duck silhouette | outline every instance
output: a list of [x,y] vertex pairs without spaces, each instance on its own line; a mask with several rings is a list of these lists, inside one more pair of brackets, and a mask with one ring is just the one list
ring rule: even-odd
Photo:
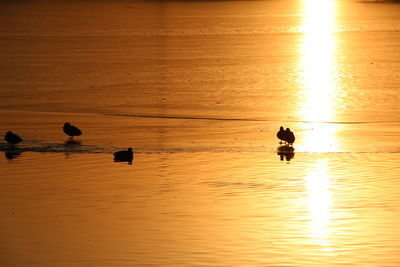
[[63,128],[64,133],[70,136],[70,140],[72,140],[74,136],[80,136],[82,133],[82,131],[78,128],[74,126],[67,122],[66,122],[63,127]]
[[281,145],[284,142],[286,142],[286,133],[283,127],[284,126],[281,126],[279,132],[278,130],[277,134],[278,139],[282,140],[280,142]]
[[288,128],[287,128],[285,132],[285,141],[290,145],[292,145],[293,144],[295,140],[295,136],[293,132]]
[[14,145],[19,143],[23,141],[23,139],[19,136],[10,131],[7,131],[7,132],[4,137],[4,138],[9,144]]
[[117,162],[127,162],[131,164],[133,159],[133,151],[131,147],[129,147],[128,150],[124,150],[120,151],[114,153],[114,161]]

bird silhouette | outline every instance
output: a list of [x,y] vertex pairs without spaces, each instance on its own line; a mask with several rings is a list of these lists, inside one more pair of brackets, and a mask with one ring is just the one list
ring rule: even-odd
[[282,141],[286,142],[286,133],[283,127],[284,126],[281,126],[279,132],[278,130],[277,134],[278,139],[282,140],[280,142],[280,144],[284,143]]
[[124,150],[120,151],[114,153],[114,161],[117,162],[127,162],[131,164],[133,159],[133,151],[131,147],[129,147],[128,150]]
[[293,132],[288,128],[287,128],[285,132],[285,139],[286,137],[285,141],[289,144],[291,145],[293,144],[295,140],[295,136]]
[[10,131],[9,131],[5,134],[4,138],[9,144],[14,145],[19,143],[23,141],[23,139],[19,136]]
[[74,126],[67,122],[66,122],[63,127],[63,129],[64,133],[71,137],[69,138],[72,140],[74,136],[80,136],[82,133],[82,131],[78,128]]

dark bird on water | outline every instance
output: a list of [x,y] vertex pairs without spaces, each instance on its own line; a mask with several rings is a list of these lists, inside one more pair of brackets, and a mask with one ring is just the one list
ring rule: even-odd
[[82,133],[82,131],[78,128],[74,126],[67,122],[66,122],[63,127],[63,129],[64,133],[71,137],[69,138],[72,140],[74,136],[80,136]]
[[293,144],[295,140],[295,137],[293,132],[288,128],[287,128],[285,132],[285,141],[290,144]]
[[280,141],[281,145],[283,140],[284,141],[286,142],[285,137],[286,132],[285,131],[283,127],[284,126],[281,126],[279,132],[278,130],[277,135],[278,139],[282,140]]
[[17,135],[10,131],[9,131],[5,134],[4,138],[8,143],[14,145],[19,143],[23,141],[21,137]]
[[131,147],[129,147],[128,150],[124,150],[120,151],[114,153],[114,161],[117,162],[127,162],[131,163],[133,159],[133,151]]

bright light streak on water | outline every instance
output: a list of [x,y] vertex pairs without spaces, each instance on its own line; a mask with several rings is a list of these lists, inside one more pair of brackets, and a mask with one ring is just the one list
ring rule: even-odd
[[310,222],[309,224],[311,237],[316,244],[327,247],[329,245],[329,227],[331,215],[330,216],[332,201],[332,194],[330,190],[330,182],[329,167],[326,160],[318,160],[311,164],[305,180],[308,197],[307,201],[309,212],[309,218]]
[[304,151],[313,152],[338,151],[338,145],[335,139],[336,126],[327,124],[321,122],[330,122],[335,121],[334,99],[337,89],[335,82],[336,69],[335,56],[336,43],[334,34],[335,22],[335,5],[334,1],[328,0],[305,0],[304,5],[304,12],[305,14],[303,26],[304,30],[304,38],[301,48],[301,64],[300,81],[303,92],[303,104],[301,102],[300,115],[304,121],[311,122],[311,124],[307,123],[306,128],[311,129],[305,136],[304,141],[299,148]]

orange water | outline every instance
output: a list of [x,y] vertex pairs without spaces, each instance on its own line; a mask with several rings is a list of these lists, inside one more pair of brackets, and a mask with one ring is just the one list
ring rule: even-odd
[[0,184],[1,214],[1,260],[5,266],[82,266],[159,265],[266,266],[354,265],[397,266],[400,249],[400,233],[398,229],[399,199],[398,154],[320,154],[298,153],[289,165],[280,161],[277,155],[269,153],[195,153],[137,154],[133,165],[112,162],[112,155],[42,154],[28,152],[11,161],[0,159],[3,174]]
[[[400,4],[367,1],[294,0],[269,1],[255,1],[19,1],[0,4],[0,134],[12,129],[25,140],[14,149],[1,142],[0,152],[13,158],[0,157],[1,178],[0,183],[0,266],[118,266],[123,265],[190,266],[320,266],[352,265],[365,266],[398,266],[400,253],[398,167],[399,159],[400,101],[398,91]],[[289,162],[277,154],[278,141],[275,134],[281,125],[292,128],[296,136],[294,157]],[[113,162],[112,151],[134,147],[135,157],[132,165]],[[81,127],[83,133],[76,144],[69,144],[62,128],[65,121]]]

